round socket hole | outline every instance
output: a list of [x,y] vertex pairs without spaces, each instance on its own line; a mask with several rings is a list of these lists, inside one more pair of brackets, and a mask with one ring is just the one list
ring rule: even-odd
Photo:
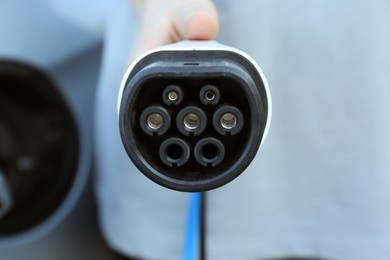
[[185,127],[192,130],[198,128],[200,124],[200,118],[197,114],[193,113],[190,113],[186,114],[183,120]]
[[141,113],[139,121],[141,127],[144,132],[149,135],[154,136],[154,135],[159,136],[167,132],[170,126],[171,119],[169,113],[163,107],[159,106],[152,106],[148,107]]
[[205,95],[205,99],[208,101],[213,101],[215,98],[215,93],[211,90],[207,91],[206,91]]
[[214,167],[221,163],[223,161],[225,154],[225,148],[222,142],[215,138],[210,137],[199,140],[198,142],[195,146],[194,151],[195,158],[200,165],[207,167]]
[[166,165],[170,167],[179,167],[186,163],[188,161],[190,154],[190,149],[188,144],[183,140],[179,138],[174,137],[166,140],[161,144],[159,151],[160,158],[162,162]]
[[215,105],[219,102],[220,96],[220,92],[217,87],[216,87],[212,85],[205,85],[200,91],[199,96],[202,103],[206,105]]
[[220,123],[223,128],[229,130],[235,127],[237,123],[237,117],[232,113],[228,113],[230,112],[223,114],[220,119]]
[[207,119],[206,115],[203,111],[203,110],[198,107],[194,106],[188,106],[190,107],[186,107],[179,111],[179,112],[176,119],[176,124],[179,131],[184,135],[188,136],[192,135],[196,136],[202,133],[205,129],[207,125]]
[[181,102],[183,98],[183,93],[180,87],[176,85],[168,85],[164,90],[162,96],[164,103],[169,106],[172,105],[179,105]]
[[244,118],[240,110],[235,107],[229,105],[225,105],[220,107],[219,107],[214,114],[213,119],[213,125],[216,131],[220,134],[226,136],[231,136],[236,134],[240,132],[242,129],[244,125]]
[[168,160],[174,161],[179,159],[183,154],[183,149],[180,145],[176,144],[172,144],[168,146],[166,151],[168,158]]
[[173,102],[177,100],[178,98],[178,93],[175,91],[171,91],[168,93],[168,97],[169,101],[172,101]]
[[148,125],[151,129],[157,130],[161,128],[163,126],[164,120],[162,115],[158,113],[152,113],[147,117],[147,121]]
[[213,160],[217,157],[218,153],[218,149],[215,144],[211,143],[204,145],[201,150],[202,156],[207,160]]

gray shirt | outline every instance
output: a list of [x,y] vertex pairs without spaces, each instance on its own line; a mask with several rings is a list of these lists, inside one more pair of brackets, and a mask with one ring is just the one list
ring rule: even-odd
[[[284,1],[280,0],[254,1],[247,0],[233,1],[219,0],[221,30],[219,41],[247,52],[260,64],[268,80],[273,100],[273,117],[268,137],[253,163],[241,176],[231,183],[209,193],[207,228],[207,255],[209,259],[258,259],[288,256],[313,256],[331,259],[353,260],[388,259],[390,255],[390,117],[390,4],[387,0],[331,1]],[[180,259],[182,254],[188,195],[164,189],[151,182],[138,172],[127,157],[120,142],[115,113],[117,93],[131,40],[130,32],[126,43],[123,36],[131,22],[131,15],[122,5],[121,16],[117,13],[107,36],[106,54],[97,106],[97,138],[99,177],[97,188],[102,228],[107,239],[113,247],[122,252],[151,259]]]

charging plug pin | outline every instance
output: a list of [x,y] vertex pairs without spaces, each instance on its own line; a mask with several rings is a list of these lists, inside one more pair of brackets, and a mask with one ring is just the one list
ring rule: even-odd
[[221,94],[217,87],[213,85],[205,85],[200,91],[199,96],[202,103],[206,105],[214,105],[218,104]]
[[237,123],[237,119],[235,115],[232,113],[225,113],[221,116],[220,121],[220,123],[223,128],[227,130],[229,130],[235,127]]
[[171,101],[176,101],[178,98],[178,93],[174,91],[170,91],[168,94],[168,99]]
[[161,106],[149,106],[151,107],[148,107],[141,113],[140,118],[140,125],[143,131],[147,134],[151,136],[160,136],[166,133],[168,130],[170,126],[170,120],[171,122],[170,116],[167,110]]
[[153,113],[148,116],[147,121],[149,127],[155,130],[157,130],[161,128],[164,122],[164,120],[162,116],[160,114],[156,113]]
[[164,103],[169,106],[175,106],[179,105],[182,101],[183,97],[183,93],[181,89],[178,85],[168,85],[164,90],[162,94],[162,98]]
[[215,94],[214,92],[210,90],[211,91],[207,91],[205,94],[205,99],[208,101],[212,101],[214,100],[216,95]]
[[219,108],[218,108],[214,114],[213,119],[213,124],[218,133],[224,136],[232,136],[240,132],[242,129],[244,125],[244,117],[240,110],[233,106],[228,105],[224,105]]
[[190,129],[192,130],[198,128],[200,124],[200,118],[197,114],[193,113],[189,113],[184,117],[183,122],[186,128]]
[[187,136],[197,136],[201,134],[205,129],[207,124],[207,118],[205,113],[203,110],[196,106],[188,106],[180,111],[177,116],[176,121],[177,127],[179,131],[183,134]]

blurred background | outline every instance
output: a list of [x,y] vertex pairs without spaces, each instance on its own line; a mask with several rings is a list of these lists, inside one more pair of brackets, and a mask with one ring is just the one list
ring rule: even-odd
[[[99,78],[104,40],[104,30],[114,1],[94,0],[77,1],[59,0],[8,0],[0,2],[0,191],[0,259],[119,259],[107,247],[98,229],[96,208],[93,191],[92,140],[92,127],[95,93]],[[35,186],[31,183],[44,183]]]

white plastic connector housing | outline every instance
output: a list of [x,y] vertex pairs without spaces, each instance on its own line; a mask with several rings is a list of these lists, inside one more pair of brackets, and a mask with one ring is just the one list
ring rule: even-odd
[[[118,108],[119,126],[123,144],[130,158],[138,169],[149,178],[162,186],[181,191],[201,191],[213,189],[228,183],[242,173],[251,162],[264,141],[269,128],[272,111],[270,91],[263,72],[258,64],[248,55],[241,51],[214,41],[183,41],[177,43],[157,48],[147,52],[139,57],[130,65],[125,74],[118,94]],[[162,131],[154,130],[152,136],[147,128],[145,111],[155,106],[160,106],[167,111],[165,122],[171,122]],[[164,93],[171,90],[173,86],[177,87],[183,99],[177,104],[167,102]],[[188,148],[175,146],[161,148],[161,143],[172,137],[188,143]],[[192,117],[200,121],[190,130],[182,120]],[[184,155],[191,154],[184,164],[166,163],[166,161],[173,162]],[[234,123],[230,126],[222,125],[222,116],[234,118]],[[216,91],[208,96],[202,94],[205,88]]]

